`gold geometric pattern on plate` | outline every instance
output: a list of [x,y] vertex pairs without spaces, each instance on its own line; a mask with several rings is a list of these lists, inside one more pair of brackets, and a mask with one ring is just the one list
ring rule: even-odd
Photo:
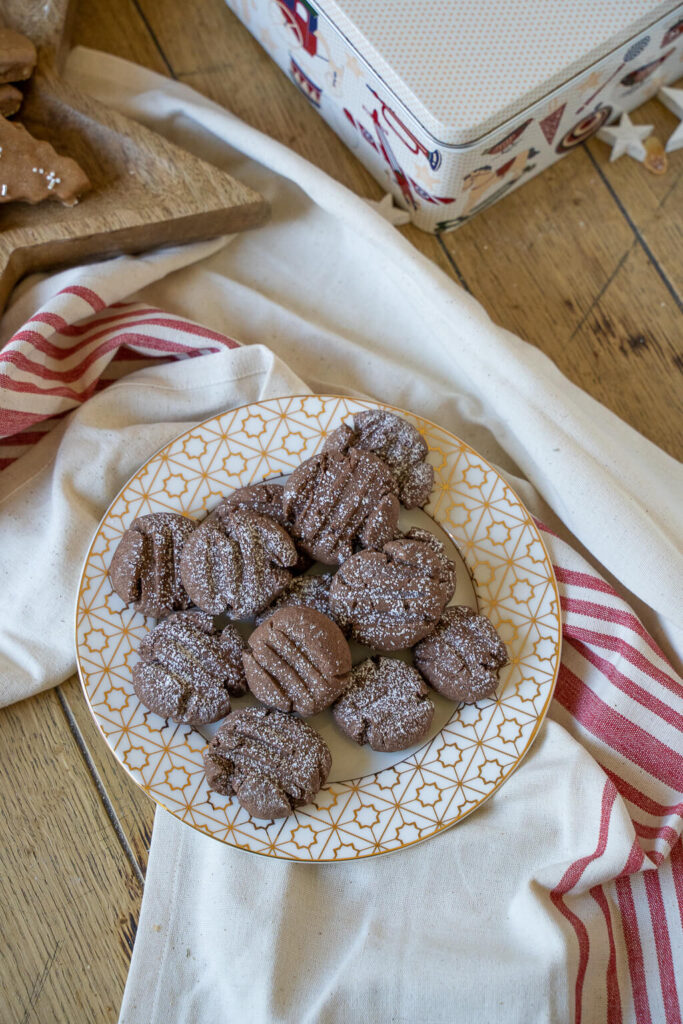
[[[550,560],[532,517],[498,472],[469,446],[434,423],[393,407],[336,396],[298,396],[262,401],[224,413],[192,428],[150,459],[123,488],[106,513],[88,552],[79,588],[76,618],[76,643],[79,671],[90,709],[103,736],[125,770],[155,801],[196,829],[225,843],[270,857],[312,862],[365,858],[404,848],[449,828],[481,805],[515,771],[537,734],[552,696],[560,660],[561,628],[558,592]],[[227,492],[254,482],[291,473],[296,464],[319,450],[329,432],[362,408],[390,408],[414,424],[426,440],[436,482],[427,511],[448,533],[464,557],[472,577],[480,610],[489,616],[510,649],[510,663],[502,672],[496,697],[454,709],[451,719],[428,743],[392,766],[355,779],[329,783],[311,803],[284,820],[265,822],[252,819],[234,799],[208,792],[201,765],[205,739],[192,727],[162,720],[139,703],[130,680],[138,643],[153,622],[124,606],[113,592],[106,573],[119,537],[137,515],[169,509],[200,518]]]

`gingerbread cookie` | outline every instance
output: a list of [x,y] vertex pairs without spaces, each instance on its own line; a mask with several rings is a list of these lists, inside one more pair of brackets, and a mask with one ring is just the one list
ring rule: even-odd
[[[257,512],[262,515],[268,515],[288,531],[290,525],[283,511],[284,486],[266,481],[246,486],[235,491],[222,500],[209,517],[208,521],[231,513],[240,509],[245,509]],[[297,562],[292,566],[292,573],[304,573],[310,566],[312,561],[307,553],[297,546],[298,556]]]
[[375,453],[393,469],[399,486],[398,495],[402,503],[408,508],[424,506],[429,499],[434,481],[434,469],[425,461],[428,453],[426,442],[414,426],[395,414],[382,409],[371,409],[355,414],[353,428],[344,423],[330,434],[322,450],[347,452],[354,448]]
[[404,662],[384,657],[373,657],[354,667],[351,674],[349,686],[333,706],[334,719],[343,732],[360,745],[367,744],[374,750],[388,752],[404,749],[422,740],[429,730],[435,709],[420,673]]
[[330,592],[330,606],[337,620],[348,625],[353,639],[382,651],[392,651],[412,646],[434,629],[454,590],[454,572],[444,566],[444,560],[429,543],[404,538],[386,543],[381,552],[362,551],[348,559],[335,575]]
[[20,90],[10,84],[0,84],[0,116],[7,118],[12,116],[19,110],[23,100],[23,96]]
[[294,579],[273,603],[256,617],[255,622],[259,625],[281,608],[294,606],[311,608],[333,619],[330,608],[329,597],[330,588],[333,578],[332,573],[322,575],[301,576]]
[[344,635],[331,619],[311,608],[290,606],[280,609],[262,623],[249,637],[248,648],[243,657],[247,681],[251,692],[266,705],[288,712],[293,711],[303,715],[316,714],[332,703],[345,688],[351,668],[351,654]]
[[75,205],[80,195],[90,188],[90,182],[75,160],[59,155],[48,142],[36,139],[20,124],[10,122],[0,116],[0,203],[19,201],[35,204],[45,200],[59,201],[68,206]]
[[184,546],[195,529],[195,521],[174,513],[151,513],[137,518],[123,534],[112,559],[109,574],[113,589],[126,604],[133,604],[134,610],[160,619],[172,611],[186,609],[190,601],[181,580],[179,566]]
[[36,66],[37,56],[36,48],[32,41],[22,34],[5,27],[0,27],[0,83],[7,83],[21,81],[30,78]]
[[460,702],[473,703],[493,694],[498,684],[498,670],[509,662],[506,647],[489,620],[466,606],[454,606],[446,609],[435,631],[414,648],[414,657],[416,666],[434,689],[448,699]]
[[311,802],[325,783],[331,767],[331,755],[322,737],[311,727],[299,719],[267,708],[250,707],[230,713],[204,752],[206,778],[210,789],[225,795],[235,794],[242,807],[255,818],[271,819],[289,816],[295,808]]
[[206,521],[197,529],[185,548],[180,566],[183,583],[193,602],[201,609],[216,614],[227,610],[235,618],[249,618],[269,605],[289,583],[291,575],[287,568],[296,564],[297,554],[294,543],[286,531],[270,517],[246,510],[240,510]]
[[214,722],[226,716],[231,710],[230,696],[242,696],[247,689],[242,659],[245,643],[234,627],[229,625],[222,631],[214,627],[212,616],[203,612],[177,612],[164,620],[145,636],[139,650],[141,660],[133,668],[133,684],[136,694],[144,705],[164,718],[194,725]]
[[352,449],[347,454],[336,452],[321,452],[296,468],[285,486],[283,510],[291,523],[291,532],[305,550],[314,558],[326,564],[340,564],[353,553],[354,546],[378,548],[395,534],[399,512],[396,481],[390,468],[374,454]]

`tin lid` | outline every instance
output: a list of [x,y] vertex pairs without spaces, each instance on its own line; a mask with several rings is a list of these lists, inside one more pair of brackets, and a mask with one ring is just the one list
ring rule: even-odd
[[[683,7],[677,0],[416,0],[319,0],[318,7],[436,141],[448,145],[467,145],[495,129],[602,58],[664,16]],[[627,51],[621,56],[626,64],[631,59]]]

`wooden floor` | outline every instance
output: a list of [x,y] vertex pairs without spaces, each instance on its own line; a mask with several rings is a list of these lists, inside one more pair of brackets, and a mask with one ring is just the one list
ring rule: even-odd
[[[549,354],[567,376],[676,457],[683,454],[681,399],[683,389],[681,224],[683,151],[673,154],[668,174],[656,178],[626,156],[611,166],[606,145],[592,141],[456,232],[439,239],[403,228],[412,242],[482,302],[492,318]],[[0,712],[0,817],[4,832],[0,850],[0,904],[3,910],[3,944],[7,962],[0,967],[0,1024],[116,1021],[136,929],[153,820],[153,805],[120,770],[94,727],[75,678],[56,689]],[[81,0],[74,41],[119,55],[185,82],[299,152],[366,198],[379,198],[380,188],[219,0]],[[664,141],[678,122],[664,107],[653,100],[634,114],[635,122],[655,124],[655,133]]]

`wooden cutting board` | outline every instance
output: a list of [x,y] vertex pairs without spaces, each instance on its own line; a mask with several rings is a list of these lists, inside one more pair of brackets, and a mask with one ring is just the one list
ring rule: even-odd
[[74,158],[83,167],[94,187],[71,209],[52,201],[33,206],[23,203],[0,205],[0,312],[15,284],[24,274],[119,254],[144,251],[157,246],[185,243],[239,231],[261,224],[268,216],[268,205],[262,197],[221,170],[166,141],[162,137],[67,86],[59,76],[68,44],[68,27],[72,0],[0,0],[0,22],[29,36],[38,47],[38,65],[32,81],[26,84],[24,104],[16,118],[35,136],[50,142],[59,153]]

